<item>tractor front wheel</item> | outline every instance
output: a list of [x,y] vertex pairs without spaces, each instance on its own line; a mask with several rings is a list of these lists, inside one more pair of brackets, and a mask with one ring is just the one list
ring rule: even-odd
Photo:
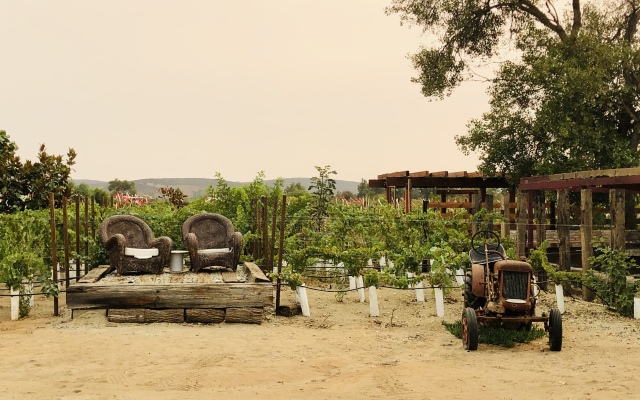
[[463,348],[466,350],[477,350],[478,344],[478,326],[476,314],[474,308],[468,307],[463,310],[462,317],[462,336]]
[[562,345],[562,315],[558,309],[551,309],[549,319],[548,329],[549,331],[549,345],[551,351],[561,351]]

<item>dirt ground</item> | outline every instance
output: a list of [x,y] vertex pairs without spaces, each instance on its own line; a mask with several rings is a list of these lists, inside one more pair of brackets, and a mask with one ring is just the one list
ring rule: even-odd
[[[108,322],[104,311],[77,312],[73,320],[61,296],[61,317],[53,317],[52,301],[39,296],[30,317],[17,321],[9,321],[9,298],[0,297],[0,399],[328,399],[634,399],[640,398],[640,320],[621,318],[601,306],[567,298],[563,317],[564,339],[562,352],[549,352],[547,337],[511,348],[481,344],[476,352],[463,351],[460,341],[445,330],[442,321],[454,322],[462,311],[461,293],[455,290],[447,299],[444,318],[437,318],[433,293],[427,290],[425,303],[415,302],[415,292],[380,288],[378,292],[381,317],[369,317],[369,303],[360,303],[357,293],[349,292],[340,303],[333,293],[309,291],[311,317],[276,317],[270,309],[261,325],[233,324],[202,325],[196,324],[125,324]],[[555,295],[543,295],[541,308],[546,310],[553,306]],[[288,290],[283,293],[283,304],[293,304],[293,293]]]

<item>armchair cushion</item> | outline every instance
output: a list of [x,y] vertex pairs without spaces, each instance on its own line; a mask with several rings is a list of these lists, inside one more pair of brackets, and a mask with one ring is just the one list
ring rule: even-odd
[[156,248],[148,248],[150,249],[142,248],[137,248],[125,247],[125,256],[132,256],[138,259],[148,259],[159,255],[159,250]]
[[227,248],[215,248],[211,249],[201,249],[197,250],[198,254],[214,254],[231,253],[233,249]]

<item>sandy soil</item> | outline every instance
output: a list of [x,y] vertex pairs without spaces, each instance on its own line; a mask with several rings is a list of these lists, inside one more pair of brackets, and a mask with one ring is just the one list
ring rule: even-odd
[[[481,344],[476,352],[464,351],[459,340],[444,329],[442,320],[451,322],[458,319],[462,309],[460,291],[453,292],[447,300],[444,319],[436,317],[434,297],[428,290],[426,303],[416,303],[414,292],[382,289],[378,292],[381,315],[378,319],[369,317],[369,303],[360,303],[356,292],[348,293],[340,303],[332,293],[308,291],[312,317],[275,317],[272,309],[261,325],[231,324],[206,325],[190,324],[119,324],[107,322],[104,311],[86,312],[72,319],[69,311],[62,305],[60,317],[52,317],[52,302],[40,296],[31,315],[20,321],[9,321],[9,298],[0,297],[0,395],[2,399],[321,399],[633,399],[640,398],[640,320],[621,318],[599,306],[567,298],[564,318],[564,344],[562,352],[549,352],[546,337],[529,344],[520,344],[511,349]],[[543,309],[553,306],[555,295],[543,295]],[[292,291],[283,293],[283,304],[293,303]]]

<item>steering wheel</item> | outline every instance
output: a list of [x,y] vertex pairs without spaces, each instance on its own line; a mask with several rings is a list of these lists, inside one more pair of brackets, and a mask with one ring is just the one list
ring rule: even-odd
[[487,243],[487,239],[492,236],[496,238],[497,242],[496,248],[500,247],[500,239],[499,235],[495,232],[490,230],[482,230],[484,231],[479,231],[474,234],[471,239],[471,245],[473,250],[477,253],[481,255],[485,255],[487,253],[492,253],[494,252],[500,254],[502,257],[501,253],[495,250],[488,250],[485,254],[485,251],[481,252],[478,250],[478,246],[474,246],[474,241],[479,234],[484,234],[484,238],[483,247]]

